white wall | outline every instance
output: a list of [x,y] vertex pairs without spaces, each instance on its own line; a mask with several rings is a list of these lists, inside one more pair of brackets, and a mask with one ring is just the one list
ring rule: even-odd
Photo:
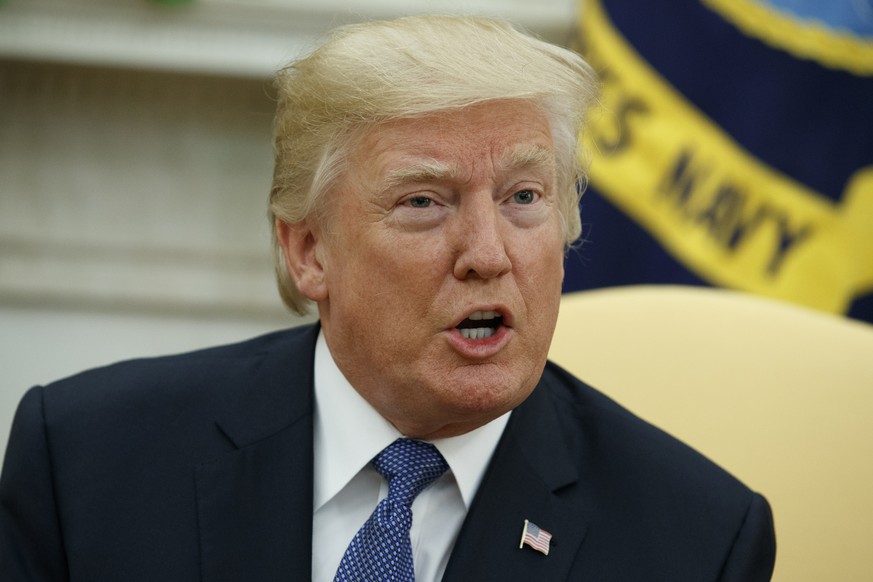
[[15,405],[25,389],[94,366],[125,358],[171,352],[235,340],[299,322],[282,308],[274,286],[265,209],[272,171],[271,134],[272,105],[268,81],[12,60],[0,60],[0,381],[0,448],[3,452]]
[[44,384],[90,368],[130,358],[166,354],[237,341],[296,323],[289,315],[274,319],[250,317],[227,317],[99,312],[87,310],[0,306],[0,378],[0,451],[5,451],[8,433],[17,403],[26,390],[35,384]]
[[458,11],[506,17],[556,42],[568,38],[578,0],[262,0],[199,0],[174,8],[140,0],[6,0],[0,3],[0,451],[4,451],[14,407],[27,387],[119,359],[172,352],[241,339],[260,332],[301,323],[282,309],[274,287],[265,210],[272,169],[270,73],[279,65],[309,49],[330,28],[343,22],[413,13]]

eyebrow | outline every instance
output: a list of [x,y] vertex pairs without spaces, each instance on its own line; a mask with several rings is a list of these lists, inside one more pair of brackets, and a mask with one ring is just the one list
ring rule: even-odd
[[556,167],[556,161],[555,156],[552,150],[538,145],[519,145],[511,150],[504,157],[504,162],[501,166],[502,171],[510,171],[531,168],[542,168],[551,171],[555,171]]
[[390,171],[385,178],[384,185],[388,189],[405,184],[443,180],[456,177],[459,173],[456,168],[451,165],[435,160],[430,160],[417,163]]
[[[415,163],[410,165],[392,170],[386,176],[384,185],[387,190],[405,184],[459,179],[461,173],[458,168],[449,164],[433,159]],[[499,163],[499,169],[504,172],[520,170],[529,168],[544,169],[554,173],[556,166],[556,161],[552,150],[538,145],[520,145],[508,151]]]

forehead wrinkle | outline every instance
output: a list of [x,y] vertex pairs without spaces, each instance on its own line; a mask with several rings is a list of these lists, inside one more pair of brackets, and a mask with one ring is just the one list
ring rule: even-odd
[[[465,182],[472,179],[472,175],[468,175],[457,164],[445,162],[435,159],[417,161],[389,170],[386,174],[382,184],[385,190],[408,184],[435,182]],[[510,172],[527,169],[538,170],[544,170],[553,175],[556,170],[556,161],[554,153],[550,148],[535,144],[517,144],[503,152],[496,164],[496,170],[502,172]],[[474,169],[470,168],[470,173],[475,174]]]
[[398,186],[411,183],[429,182],[449,180],[457,178],[459,174],[458,169],[452,165],[435,160],[427,160],[418,162],[398,168],[390,170],[385,177],[383,184],[388,189]]
[[556,161],[554,153],[551,149],[539,145],[531,144],[519,144],[503,154],[500,165],[501,170],[509,172],[524,169],[544,169],[553,174],[556,170]]

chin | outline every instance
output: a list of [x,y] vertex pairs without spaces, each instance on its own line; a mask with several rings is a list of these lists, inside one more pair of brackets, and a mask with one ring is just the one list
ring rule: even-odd
[[485,383],[481,382],[458,386],[447,395],[447,403],[459,413],[473,417],[486,417],[495,418],[521,404],[530,394],[535,386],[535,383],[529,386],[525,385],[514,385],[508,388],[506,383],[501,382]]

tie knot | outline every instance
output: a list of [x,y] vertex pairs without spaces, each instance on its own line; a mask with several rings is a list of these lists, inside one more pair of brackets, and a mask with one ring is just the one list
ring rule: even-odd
[[446,461],[436,448],[431,444],[426,442],[404,438],[400,438],[384,449],[373,459],[372,463],[375,469],[388,481],[389,489],[388,496],[411,506],[416,496],[444,473],[448,468]]

